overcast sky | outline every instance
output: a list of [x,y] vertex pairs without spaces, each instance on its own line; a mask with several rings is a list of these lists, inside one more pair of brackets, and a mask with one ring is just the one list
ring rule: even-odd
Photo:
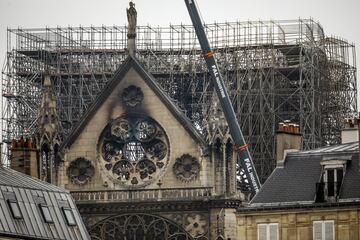
[[[220,1],[212,0],[197,0],[205,23],[242,20],[288,20],[300,18],[312,18],[324,27],[325,34],[339,36],[355,44],[359,49],[360,37],[360,0],[245,0],[224,0]],[[56,27],[79,26],[123,25],[127,23],[126,10],[129,0],[11,0],[0,0],[0,62],[2,67],[5,59],[6,43],[6,28],[30,28]],[[134,0],[138,13],[138,25],[168,26],[169,23],[176,24],[183,23],[190,24],[190,20],[183,0]],[[357,62],[359,67],[360,59],[360,52],[357,48]]]

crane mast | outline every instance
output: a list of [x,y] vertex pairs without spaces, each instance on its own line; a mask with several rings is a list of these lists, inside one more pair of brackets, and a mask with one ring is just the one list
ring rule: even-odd
[[259,190],[261,185],[249,151],[248,146],[245,142],[242,132],[240,128],[232,105],[221,74],[215,59],[203,27],[198,10],[196,6],[195,0],[185,0],[186,5],[202,50],[203,56],[206,62],[209,71],[212,77],[216,92],[226,120],[237,151],[237,160],[244,169],[248,181],[251,188],[252,195],[255,195]]

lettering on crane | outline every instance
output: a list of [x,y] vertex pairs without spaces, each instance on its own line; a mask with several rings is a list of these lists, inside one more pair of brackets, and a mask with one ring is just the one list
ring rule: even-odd
[[218,70],[216,66],[217,65],[212,65],[212,70],[215,77],[216,82],[218,86],[218,88],[220,92],[222,98],[225,98],[226,97],[224,89],[221,83],[221,82]]
[[253,172],[253,168],[251,162],[249,158],[245,158],[247,159],[244,159],[245,166],[247,169],[248,175],[249,173],[250,180],[255,191],[256,192],[260,191],[259,190],[257,182],[255,176]]

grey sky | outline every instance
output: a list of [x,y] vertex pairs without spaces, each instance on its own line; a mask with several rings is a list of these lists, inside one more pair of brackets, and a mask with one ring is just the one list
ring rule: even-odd
[[[197,0],[206,23],[241,20],[282,20],[312,17],[315,21],[319,21],[324,28],[325,34],[339,36],[359,46],[360,40],[360,0],[250,0],[224,0],[220,1],[210,0]],[[126,9],[129,0],[11,0],[0,0],[0,62],[2,67],[5,59],[6,43],[6,27],[14,28],[19,27],[25,28],[32,27],[41,28],[46,26],[50,27],[63,26],[82,26],[121,25],[126,24]],[[134,0],[138,13],[138,25],[144,24],[166,26],[170,23],[176,24],[183,23],[190,24],[190,20],[183,0]],[[359,67],[360,59],[359,48],[357,51],[357,62]]]

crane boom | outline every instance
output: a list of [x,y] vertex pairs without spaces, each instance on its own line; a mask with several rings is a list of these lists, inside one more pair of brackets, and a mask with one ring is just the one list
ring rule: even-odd
[[249,151],[240,128],[232,105],[223,80],[222,76],[220,72],[209,43],[202,24],[199,13],[194,0],[185,0],[186,5],[198,38],[202,51],[205,60],[209,71],[212,77],[216,91],[218,97],[226,120],[238,154],[237,157],[243,167],[250,186],[251,187],[252,195],[254,195],[260,190],[260,182]]

